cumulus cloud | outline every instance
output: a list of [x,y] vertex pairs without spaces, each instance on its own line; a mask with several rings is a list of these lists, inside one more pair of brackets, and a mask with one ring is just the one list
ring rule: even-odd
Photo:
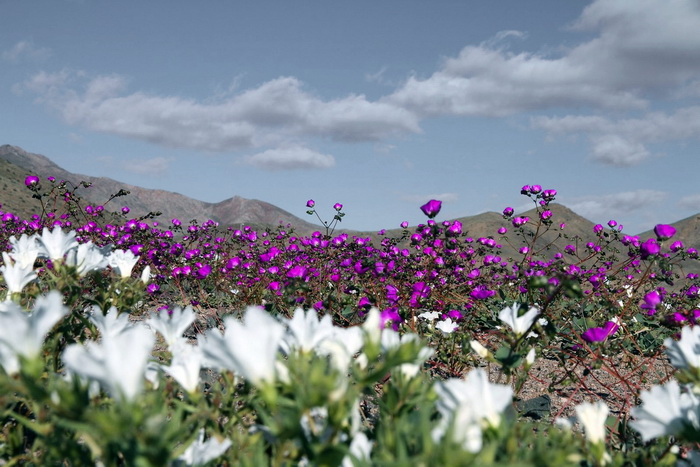
[[679,207],[690,210],[693,212],[700,212],[700,193],[696,194],[690,195],[684,197],[680,199],[678,203]]
[[333,156],[320,153],[302,146],[287,146],[280,148],[270,149],[254,155],[245,157],[242,162],[264,170],[273,171],[299,169],[325,169],[335,166],[335,160]]
[[[347,143],[366,142],[387,143],[390,137],[420,132],[421,119],[439,116],[502,117],[526,113],[540,115],[532,120],[532,126],[554,135],[583,134],[590,141],[592,161],[622,168],[642,163],[653,155],[649,143],[694,138],[700,133],[700,107],[678,108],[680,99],[700,94],[700,2],[688,0],[594,0],[568,28],[569,33],[583,38],[577,45],[536,51],[521,51],[527,44],[527,32],[503,31],[477,45],[466,45],[457,56],[443,58],[436,70],[426,76],[412,75],[385,96],[374,101],[359,93],[322,100],[296,78],[284,75],[247,89],[238,89],[199,100],[180,96],[166,96],[130,90],[123,75],[89,76],[82,72],[38,73],[17,89],[36,93],[39,101],[53,108],[68,124],[170,147],[186,148],[223,153],[255,149],[259,153],[248,157],[248,163],[269,168],[268,160],[296,160],[289,167],[329,165],[329,157],[309,157],[304,164],[288,155],[287,142],[315,138]],[[385,83],[386,67],[366,76],[366,80]],[[658,102],[670,111],[656,112],[649,110]],[[554,112],[565,117],[545,117],[544,112]],[[19,56],[23,45],[6,57]]]
[[122,165],[123,169],[137,174],[146,175],[158,175],[163,174],[168,171],[170,161],[164,157],[155,157],[153,158],[136,161],[131,161],[127,162]]
[[594,195],[567,200],[565,204],[572,210],[580,215],[589,219],[599,219],[603,216],[625,216],[632,212],[647,209],[662,202],[667,198],[667,193],[655,190],[640,189],[638,190],[602,195]]
[[161,145],[219,152],[226,152],[277,144],[293,137],[312,136],[347,142],[378,141],[395,134],[409,132],[419,132],[418,119],[408,111],[387,103],[368,101],[364,95],[352,95],[337,99],[325,101],[304,90],[301,81],[291,77],[281,77],[230,97],[200,101],[174,96],[157,96],[140,92],[128,93],[126,78],[117,75],[99,76],[89,79],[83,73],[64,70],[55,74],[40,72],[24,83],[23,89],[38,93],[40,101],[54,108],[70,124],[83,126],[92,130],[143,140]]
[[646,144],[659,142],[688,139],[700,137],[700,105],[677,109],[673,113],[657,112],[649,112],[638,118],[624,118],[615,120],[600,116],[590,116],[570,115],[562,117],[534,117],[531,121],[533,127],[542,129],[551,134],[582,134],[587,135],[592,147],[591,151],[593,159],[602,163],[615,166],[628,166],[637,165],[651,156]]
[[48,58],[51,53],[50,49],[46,48],[35,47],[31,41],[19,41],[12,47],[1,52],[2,60],[13,62],[23,59],[36,60],[42,60]]
[[425,79],[413,77],[385,100],[425,116],[438,115],[469,115],[498,117],[522,112],[537,111],[561,107],[583,106],[602,109],[643,109],[648,103],[648,96],[687,85],[697,86],[700,65],[700,3],[684,0],[658,1],[598,0],[589,5],[571,27],[573,31],[594,32],[597,36],[575,47],[561,51],[558,56],[528,52],[514,53],[499,45],[505,37],[522,35],[516,31],[506,31],[479,45],[465,47],[457,57],[445,59],[440,69]]

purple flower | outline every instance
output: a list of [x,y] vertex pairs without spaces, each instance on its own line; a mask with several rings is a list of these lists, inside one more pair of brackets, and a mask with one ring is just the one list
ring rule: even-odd
[[400,224],[401,228],[406,229],[408,226],[409,225],[407,221],[404,221]]
[[548,210],[544,210],[540,215],[540,218],[543,220],[547,220],[551,218],[553,214],[552,211]]
[[458,320],[462,318],[463,317],[462,313],[458,310],[450,310],[447,315],[448,315],[448,317],[454,320]]
[[593,229],[594,233],[598,234],[599,233],[603,231],[603,226],[600,224],[596,224]]
[[521,194],[526,195],[527,195],[530,193],[531,187],[528,185],[524,185],[521,189]]
[[587,329],[582,335],[583,340],[590,343],[595,342],[600,342],[604,341],[615,333],[620,326],[614,321],[609,321],[601,328],[599,327]]
[[336,211],[338,211],[342,210],[343,206],[343,205],[339,203],[335,203],[333,207]]
[[553,189],[549,189],[551,190],[545,190],[542,194],[543,199],[548,202],[553,200],[555,197],[557,193],[557,191]]
[[478,285],[470,294],[470,296],[475,299],[482,300],[488,299],[496,294],[495,290],[490,290],[482,285]]
[[287,276],[289,278],[303,278],[305,277],[307,272],[307,268],[303,266],[298,265],[293,267],[288,271]]
[[530,188],[530,192],[534,194],[537,194],[541,192],[542,191],[542,187],[539,185],[532,185]]
[[431,219],[435,217],[440,211],[442,202],[438,200],[430,200],[420,208],[426,216]]
[[608,226],[611,228],[615,228],[613,227],[617,226],[617,222],[616,221],[611,219],[611,220],[608,221]]
[[676,241],[670,245],[670,249],[672,252],[676,252],[682,250],[684,247],[683,243],[680,241]]
[[309,208],[313,208],[315,205],[315,201],[313,199],[309,199],[306,204],[306,207]]
[[382,330],[388,321],[391,321],[394,329],[398,331],[398,323],[403,322],[398,312],[397,308],[392,307],[384,310],[380,313],[380,318],[381,322],[380,326]]
[[649,239],[640,245],[641,259],[645,259],[650,256],[658,255],[660,252],[660,245],[653,239]]
[[461,234],[463,226],[461,222],[459,221],[455,221],[448,227],[447,232],[447,234],[453,236],[457,236]]
[[669,225],[661,224],[657,224],[654,228],[654,232],[659,240],[665,240],[669,239],[675,235],[676,230],[673,226]]
[[128,214],[130,212],[130,208],[128,206],[124,206],[123,208],[122,206],[121,212],[124,214]]
[[203,279],[207,277],[211,272],[212,269],[210,265],[206,264],[204,264],[197,270],[196,274],[198,278]]
[[525,216],[526,217],[517,217],[512,220],[512,225],[516,228],[526,224],[529,220],[529,217]]
[[502,235],[507,233],[508,229],[506,227],[502,227],[498,229],[498,233]]
[[503,216],[507,218],[512,216],[514,213],[514,209],[511,207],[506,207],[503,211]]
[[656,312],[656,308],[661,302],[661,297],[657,291],[651,291],[645,295],[644,299],[644,303],[639,307],[647,310],[647,314],[651,316]]
[[40,180],[38,176],[30,175],[25,178],[25,185],[30,188],[32,188],[39,185]]
[[393,304],[397,303],[399,299],[398,290],[395,286],[391,285],[387,285],[386,288],[386,296],[387,300]]
[[368,297],[365,296],[360,298],[358,302],[357,307],[363,309],[367,309],[371,308],[372,305]]

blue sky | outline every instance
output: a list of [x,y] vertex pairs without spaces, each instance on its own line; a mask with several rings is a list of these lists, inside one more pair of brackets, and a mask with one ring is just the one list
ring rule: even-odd
[[631,234],[700,213],[700,3],[696,0],[567,0],[431,1],[200,1],[0,0],[0,142],[43,154],[71,172],[108,177],[130,184],[173,191],[214,203],[236,195],[269,202],[304,218],[306,200],[313,197],[322,216],[332,217],[332,204],[343,203],[347,214],[341,227],[365,230],[397,227],[404,219],[414,225],[425,220],[418,207],[431,198],[444,200],[442,219],[528,206],[518,190],[526,183],[559,190],[558,201],[597,223],[615,219]]

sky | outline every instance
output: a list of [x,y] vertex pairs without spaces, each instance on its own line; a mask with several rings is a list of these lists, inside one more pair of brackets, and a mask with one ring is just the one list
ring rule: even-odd
[[70,172],[107,177],[137,186],[174,191],[202,201],[219,202],[234,196],[266,201],[307,220],[305,201],[314,198],[320,216],[331,219],[335,202],[344,204],[343,228],[371,231],[426,221],[418,207],[432,198],[444,201],[438,221],[512,207],[517,211],[533,207],[519,190],[528,183],[559,191],[557,201],[595,222],[619,221],[632,234],[700,213],[700,0],[498,0],[271,1],[97,0],[0,0],[0,142],[44,155]]

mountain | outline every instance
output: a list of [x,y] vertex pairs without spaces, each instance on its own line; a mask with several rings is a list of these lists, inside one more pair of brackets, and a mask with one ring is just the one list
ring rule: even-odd
[[32,199],[24,186],[24,178],[31,174],[36,175],[45,180],[49,176],[54,176],[58,180],[66,180],[76,184],[83,180],[94,185],[89,188],[77,190],[80,195],[91,203],[98,205],[105,203],[112,195],[123,189],[129,191],[129,195],[118,198],[105,207],[113,211],[118,211],[121,206],[126,205],[131,209],[130,215],[134,217],[144,216],[151,211],[159,211],[163,213],[155,219],[162,223],[169,223],[171,219],[177,218],[186,223],[195,218],[201,223],[209,219],[219,222],[222,226],[234,226],[249,225],[254,228],[275,227],[280,224],[292,224],[298,233],[309,233],[320,228],[303,220],[269,203],[258,200],[246,199],[238,196],[216,203],[209,203],[193,199],[178,193],[161,190],[148,189],[116,181],[112,179],[71,173],[58,166],[45,156],[28,152],[16,146],[4,145],[0,147],[0,186],[5,189],[0,196],[0,202],[4,205],[2,209],[26,217],[39,211],[40,207],[38,201]]

